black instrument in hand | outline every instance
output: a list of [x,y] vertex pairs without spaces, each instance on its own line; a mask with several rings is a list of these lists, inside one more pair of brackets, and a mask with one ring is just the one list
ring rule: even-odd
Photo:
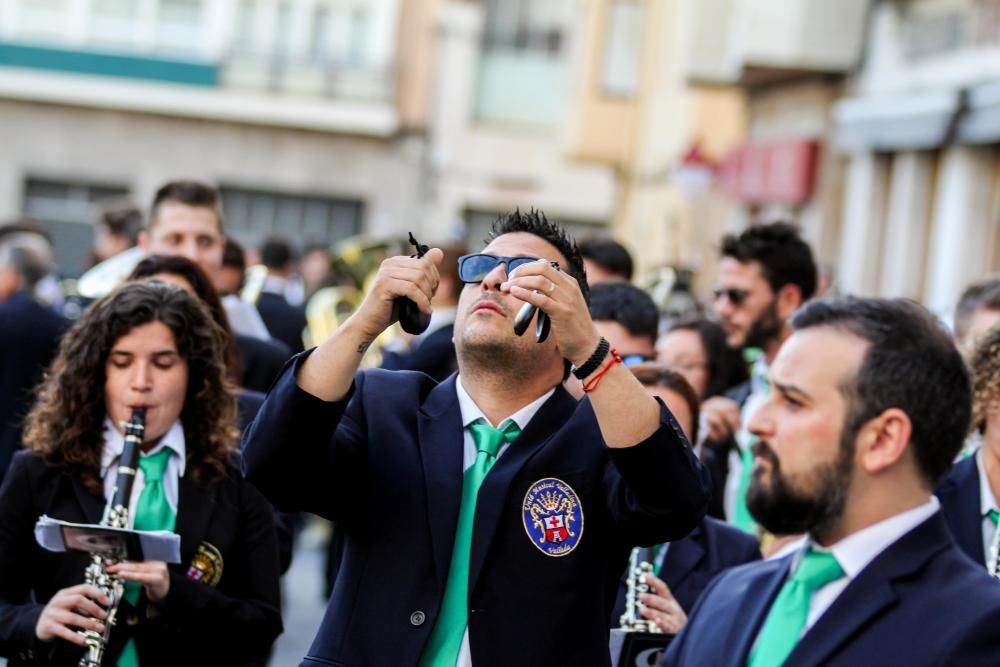
[[[536,341],[539,343],[544,342],[548,337],[551,327],[551,322],[549,317],[544,311],[540,311],[537,306],[530,303],[525,303],[521,308],[515,319],[514,327],[514,331],[516,335],[520,336],[524,334],[537,310],[538,316],[535,328]],[[551,261],[550,265],[557,270],[559,270],[559,266],[557,262]]]
[[[394,315],[398,320],[402,329],[409,334],[416,335],[423,333],[428,327],[430,323],[430,315],[422,312],[412,300],[404,297],[396,297],[393,308]],[[410,257],[419,258],[424,256],[429,249],[429,247],[418,242],[410,231],[409,242],[416,248],[416,253]]]

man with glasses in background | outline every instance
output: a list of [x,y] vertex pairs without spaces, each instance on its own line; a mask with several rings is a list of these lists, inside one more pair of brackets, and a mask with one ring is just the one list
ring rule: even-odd
[[725,458],[729,464],[722,501],[727,520],[744,530],[755,531],[755,524],[746,507],[745,498],[750,479],[752,436],[745,426],[755,409],[766,399],[770,390],[767,380],[768,367],[791,332],[788,322],[791,315],[815,293],[817,278],[817,270],[810,247],[800,236],[796,227],[779,222],[752,226],[737,235],[728,235],[723,239],[720,265],[715,292],[714,309],[723,326],[730,346],[744,351],[750,365],[750,381],[730,393],[732,400],[721,398],[711,399],[703,404],[702,410],[711,413],[708,421],[715,424],[726,422],[735,434],[736,447],[730,450]]
[[[535,211],[505,215],[496,221],[486,250],[460,259],[461,292],[454,327],[459,372],[439,384],[420,372],[357,369],[367,346],[395,320],[397,299],[410,299],[426,314],[437,286],[441,249],[431,249],[422,257],[392,257],[382,264],[361,306],[322,346],[297,356],[274,386],[246,437],[243,468],[249,479],[282,509],[311,511],[338,522],[346,546],[325,618],[305,663],[484,667],[524,663],[610,664],[607,620],[629,551],[636,544],[660,543],[686,535],[704,514],[708,493],[704,473],[676,420],[663,404],[650,396],[597,331],[587,309],[588,287],[578,249],[560,228]],[[527,302],[551,318],[549,337],[539,341],[532,326],[521,337],[514,333],[515,318]],[[570,371],[583,381],[588,398],[578,403],[561,385]]]

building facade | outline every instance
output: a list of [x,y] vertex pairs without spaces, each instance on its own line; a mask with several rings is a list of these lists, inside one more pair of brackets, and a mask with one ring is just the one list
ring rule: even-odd
[[1000,270],[1000,4],[997,0],[912,0],[874,3],[866,35],[865,60],[851,82],[847,97],[835,105],[836,145],[847,157],[841,261],[844,288],[857,293],[913,297],[947,318],[965,285]]

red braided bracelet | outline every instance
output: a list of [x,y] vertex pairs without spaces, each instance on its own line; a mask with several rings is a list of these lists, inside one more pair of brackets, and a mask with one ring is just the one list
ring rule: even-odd
[[603,368],[593,377],[589,381],[583,385],[583,392],[588,393],[596,389],[605,373],[616,363],[622,363],[622,359],[617,353],[615,347],[610,349],[611,358]]

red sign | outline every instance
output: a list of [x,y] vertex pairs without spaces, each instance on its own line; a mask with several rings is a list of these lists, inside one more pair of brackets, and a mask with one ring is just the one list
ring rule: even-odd
[[720,167],[719,178],[724,190],[739,201],[750,203],[802,204],[812,196],[819,151],[819,142],[815,140],[794,140],[781,142],[746,144],[729,155]]

